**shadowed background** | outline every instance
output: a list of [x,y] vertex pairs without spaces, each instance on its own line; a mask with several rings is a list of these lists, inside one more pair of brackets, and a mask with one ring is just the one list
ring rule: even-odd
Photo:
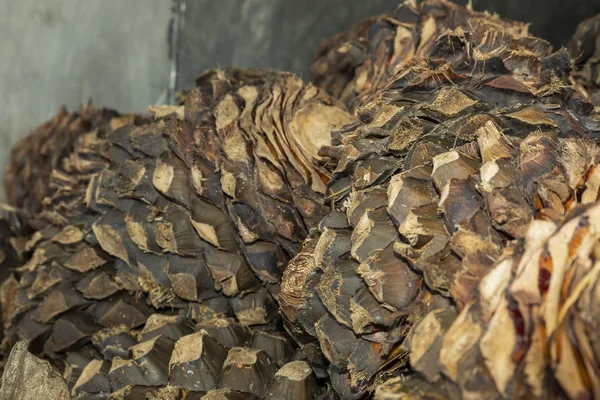
[[[43,121],[51,117],[62,103],[75,110],[92,97],[94,105],[111,107],[127,112],[145,110],[148,104],[169,102],[177,91],[193,85],[195,76],[204,69],[219,66],[275,68],[293,71],[306,79],[313,54],[322,40],[349,27],[366,17],[393,10],[399,0],[88,0],[0,0],[0,89],[0,169],[4,171],[12,145]],[[536,35],[548,39],[557,47],[566,44],[579,21],[600,12],[600,0],[472,0],[474,9],[495,11],[504,17],[531,22],[531,31]],[[0,189],[0,202],[5,198]],[[466,0],[456,1],[466,5]]]

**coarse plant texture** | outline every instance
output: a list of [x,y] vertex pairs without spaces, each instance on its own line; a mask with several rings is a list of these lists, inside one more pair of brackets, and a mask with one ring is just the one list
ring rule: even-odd
[[[135,116],[121,116],[114,110],[95,108],[87,105],[77,112],[68,112],[66,108],[61,108],[53,118],[39,126],[33,133],[20,141],[12,149],[10,162],[5,175],[5,189],[9,204],[30,214],[42,212],[44,205],[54,205],[60,201],[69,202],[61,196],[78,186],[86,188],[79,180],[85,180],[105,167],[106,161],[100,157],[101,149],[90,146],[98,141],[95,135],[107,128],[131,121]],[[88,141],[87,145],[79,142]],[[76,147],[81,151],[73,151]]]
[[[314,398],[320,393],[313,387],[317,378],[300,364],[284,365],[293,358],[294,347],[281,326],[277,300],[282,270],[307,234],[328,211],[325,190],[333,168],[316,152],[321,145],[331,145],[331,132],[354,120],[334,99],[289,73],[238,71],[210,71],[198,80],[199,87],[187,92],[182,106],[151,107],[155,120],[134,118],[127,124],[80,132],[68,147],[72,151],[52,165],[62,171],[75,153],[104,161],[100,171],[81,179],[78,173],[65,172],[59,197],[52,195],[42,211],[30,219],[40,228],[24,246],[30,258],[1,285],[5,351],[17,340],[25,340],[33,353],[51,361],[65,376],[75,396],[79,398],[117,396],[149,385],[160,391],[188,390],[199,396],[214,389],[230,389],[250,393],[239,398],[280,398],[282,391],[296,391],[298,398]],[[225,344],[218,344],[227,333],[210,334],[212,328],[230,324],[240,337]],[[243,361],[236,362],[234,347]]]
[[[485,356],[498,368],[501,354],[510,354],[513,348],[500,348],[494,355],[479,347],[448,354],[439,368],[428,359],[437,355],[436,347],[424,352],[423,340],[439,325],[449,325],[470,303],[481,279],[491,272],[510,241],[523,237],[534,218],[559,223],[575,205],[597,202],[600,180],[598,134],[600,127],[585,93],[570,84],[571,61],[565,49],[552,54],[548,42],[482,19],[444,34],[431,43],[426,54],[407,63],[372,100],[357,111],[363,123],[342,139],[338,151],[342,152],[331,185],[335,210],[327,216],[284,271],[279,303],[291,334],[310,354],[322,353],[326,359],[315,358],[315,369],[331,377],[332,385],[343,399],[357,399],[373,389],[388,373],[401,375],[379,391],[381,397],[394,388],[436,397],[518,398],[524,394],[519,375],[506,375],[501,383],[489,365],[473,362]],[[573,395],[572,386],[544,358],[545,377],[529,387],[531,396]],[[531,332],[509,321],[502,327],[521,343],[532,339]],[[430,326],[414,325],[432,312],[441,314]],[[474,338],[457,333],[452,340],[470,344]],[[406,341],[407,335],[418,340]],[[423,375],[409,376],[417,371]]]
[[576,81],[583,85],[590,95],[594,105],[600,104],[600,95],[597,90],[600,86],[600,14],[582,21],[579,25],[569,43],[568,49],[571,56],[575,62],[576,68],[573,75]]
[[11,269],[19,265],[22,261],[22,257],[24,250],[24,245],[30,230],[25,217],[23,213],[8,205],[0,204],[0,280],[3,280],[10,275]]
[[17,400],[41,399],[50,400],[67,400],[71,398],[65,381],[60,374],[57,373],[47,361],[41,360],[30,353],[25,342],[18,342],[12,349],[7,364],[7,369],[2,375],[2,379],[0,389],[0,398],[6,399]]
[[[14,269],[23,263],[25,250],[25,245],[31,232],[24,215],[12,207],[0,203],[0,282],[4,282],[11,274]],[[0,329],[0,339],[4,338],[4,331]],[[0,308],[0,317],[2,314],[2,308]]]
[[471,25],[485,24],[504,31],[512,35],[525,36],[529,26],[523,23],[502,19],[497,15],[486,12],[477,12],[468,7],[463,7],[446,0],[425,0],[418,3],[414,0],[407,0],[399,5],[394,12],[366,19],[348,31],[337,35],[326,41],[319,47],[311,69],[312,81],[333,96],[342,100],[350,110],[355,110],[368,100],[370,96],[387,84],[390,78],[404,68],[404,64],[427,54],[436,42],[437,38],[448,31],[458,28],[469,29]]
[[430,381],[445,385],[449,381],[459,388],[463,398],[478,396],[482,398],[566,398],[575,399],[600,397],[600,299],[598,292],[600,285],[600,201],[572,209],[561,224],[547,219],[537,219],[529,224],[523,238],[510,244],[487,275],[480,282],[472,297],[455,318],[448,309],[433,310],[418,322],[409,336],[411,364]]

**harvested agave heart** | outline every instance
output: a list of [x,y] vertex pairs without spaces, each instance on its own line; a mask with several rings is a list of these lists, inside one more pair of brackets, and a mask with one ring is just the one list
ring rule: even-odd
[[88,105],[77,112],[68,112],[63,106],[52,119],[39,126],[33,133],[16,144],[12,150],[11,157],[5,176],[5,187],[8,203],[30,214],[39,213],[48,205],[68,207],[73,198],[79,198],[73,191],[77,188],[85,188],[90,176],[104,169],[107,161],[101,156],[105,142],[102,141],[108,129],[113,129],[127,123],[140,123],[142,118],[134,115],[120,115],[114,110],[95,108]]
[[523,238],[508,246],[493,268],[480,282],[474,295],[452,322],[446,310],[435,310],[426,315],[415,327],[409,336],[411,364],[438,387],[452,382],[464,399],[473,395],[482,398],[551,398],[588,399],[600,397],[600,298],[598,292],[600,288],[600,202],[572,209],[563,222],[558,225],[548,220],[536,220],[529,225]]
[[469,29],[470,25],[487,25],[496,30],[500,29],[514,36],[527,36],[528,24],[502,19],[495,14],[474,11],[470,8],[459,6],[447,0],[425,0],[419,3],[415,0],[405,0],[393,12],[364,20],[349,31],[339,34],[324,42],[319,48],[311,69],[313,83],[344,102],[350,110],[355,110],[368,101],[368,98],[385,85],[391,77],[404,68],[403,64],[427,54],[435,43],[437,38],[448,31],[458,28]]
[[598,90],[600,86],[600,14],[580,22],[574,34],[569,43],[568,49],[571,56],[575,60],[576,69],[573,74],[575,80],[583,85],[589,93],[594,104],[597,105],[600,101]]
[[[407,379],[413,371],[423,371],[428,380],[436,378],[430,358],[437,354],[436,348],[421,352],[404,341],[412,326],[435,309],[441,313],[416,335],[419,340],[453,322],[459,312],[468,306],[480,280],[492,270],[510,241],[524,237],[529,223],[536,218],[560,223],[574,206],[598,201],[600,177],[598,139],[599,125],[584,94],[570,84],[570,59],[565,49],[552,54],[549,44],[541,39],[519,35],[480,20],[467,29],[459,28],[436,39],[423,58],[415,58],[391,79],[375,98],[357,111],[363,123],[342,140],[342,155],[330,185],[336,209],[323,220],[284,272],[279,303],[290,332],[304,348],[325,356],[313,365],[328,373],[335,389],[343,399],[358,399],[374,388],[375,383],[394,370]],[[487,397],[491,376],[485,368],[460,369],[453,376],[468,382],[461,392],[467,397],[499,398],[497,391]],[[441,389],[421,377],[387,386],[405,388],[410,394]],[[544,386],[544,394],[561,386],[551,378]],[[470,344],[472,338],[458,335],[452,338]],[[506,322],[505,330],[512,329],[512,322]]]
[[[33,353],[51,361],[67,378],[70,386],[80,398],[105,396],[119,389],[136,396],[142,386],[168,391],[167,385],[201,393],[221,388],[247,392],[264,399],[274,383],[283,386],[272,394],[276,399],[280,390],[305,393],[311,399],[318,393],[310,387],[315,378],[298,365],[277,373],[293,350],[281,327],[277,299],[282,270],[309,231],[328,211],[325,192],[333,167],[317,154],[319,146],[331,144],[331,132],[352,121],[352,117],[319,89],[302,83],[296,76],[283,73],[248,74],[217,71],[204,75],[198,87],[187,93],[184,105],[152,108],[156,120],[124,125],[97,138],[103,143],[101,152],[90,155],[107,160],[103,170],[67,188],[35,218],[41,228],[26,245],[30,258],[2,285],[1,292],[15,295],[2,298],[5,347],[17,340],[25,340]],[[177,337],[149,342],[153,337],[140,337],[154,314],[184,318],[186,325],[230,318],[242,327],[251,327],[256,342],[232,345],[265,350],[263,355],[243,353],[244,362],[227,364],[228,348],[215,350],[215,358],[177,349],[177,340],[196,331],[184,330]],[[194,370],[195,378],[207,376],[203,369],[209,368],[212,375],[199,386],[188,385],[186,374]],[[196,365],[174,373],[173,359]],[[273,353],[268,335],[274,335],[276,347],[285,350],[285,357]],[[237,371],[233,366],[258,363],[256,371]],[[249,373],[264,376],[264,383],[255,382]],[[231,376],[226,374],[226,366],[232,366]]]

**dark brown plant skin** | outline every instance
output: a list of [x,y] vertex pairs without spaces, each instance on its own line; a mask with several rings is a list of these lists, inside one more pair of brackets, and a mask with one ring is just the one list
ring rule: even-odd
[[[6,350],[17,340],[25,340],[34,354],[49,360],[64,374],[76,399],[112,392],[115,399],[156,390],[157,399],[172,390],[199,396],[216,389],[245,393],[247,398],[281,398],[280,392],[294,392],[309,400],[319,397],[315,374],[300,365],[285,368],[285,363],[306,359],[282,328],[277,303],[281,273],[309,231],[329,210],[325,191],[334,167],[316,153],[320,145],[332,145],[332,132],[355,120],[326,93],[288,73],[232,70],[208,72],[199,79],[197,87],[184,94],[183,105],[150,107],[153,118],[136,118],[121,126],[103,129],[101,135],[77,136],[71,150],[103,161],[103,167],[83,179],[65,174],[72,185],[65,185],[60,196],[52,196],[42,211],[30,218],[40,228],[25,246],[30,258],[1,285],[2,307]],[[55,163],[60,170],[71,155]]]
[[[25,245],[31,232],[31,230],[23,213],[8,205],[0,204],[0,283],[3,282],[10,276],[14,269],[23,263],[25,255]],[[4,332],[0,329],[0,339],[4,338]],[[0,307],[0,317],[2,312]]]
[[437,38],[448,30],[453,30],[458,28],[469,29],[469,24],[485,23],[495,28],[501,28],[514,34],[525,36],[528,28],[527,24],[503,19],[486,12],[477,12],[445,0],[428,0],[420,2],[408,0],[401,3],[393,12],[366,19],[349,30],[335,36],[320,45],[311,69],[312,80],[316,85],[325,89],[329,94],[342,100],[350,110],[355,110],[368,101],[370,96],[386,85],[389,79],[404,68],[404,64],[427,54]]
[[11,269],[15,267],[22,262],[22,258],[24,250],[24,243],[22,243],[30,232],[30,229],[23,213],[8,205],[0,204],[0,282],[10,274]]
[[[304,347],[321,349],[332,384],[342,399],[359,399],[371,392],[383,376],[421,374],[408,385],[391,385],[415,393],[420,391],[435,398],[438,384],[469,398],[530,398],[517,379],[499,392],[492,374],[478,363],[482,356],[475,346],[467,353],[458,351],[450,355],[461,360],[451,370],[440,368],[434,360],[442,345],[442,335],[477,293],[480,280],[493,270],[511,240],[523,238],[531,221],[537,218],[559,224],[577,204],[589,204],[598,201],[598,134],[600,127],[584,92],[570,84],[571,61],[565,49],[552,54],[549,43],[483,20],[449,31],[432,42],[426,53],[405,64],[357,113],[363,123],[341,140],[341,156],[330,187],[335,210],[325,218],[284,272],[279,302],[290,332]],[[571,395],[569,383],[549,373],[536,396],[550,396],[555,392]],[[455,333],[455,343],[471,343],[471,337]],[[513,308],[515,323],[519,322],[518,310]],[[429,325],[420,325],[427,314]],[[314,365],[323,370],[322,359]]]

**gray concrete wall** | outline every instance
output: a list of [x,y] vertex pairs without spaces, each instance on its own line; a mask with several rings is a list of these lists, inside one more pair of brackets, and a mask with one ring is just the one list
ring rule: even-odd
[[264,68],[272,68],[294,72],[306,80],[309,79],[309,68],[316,50],[320,43],[327,38],[352,27],[355,23],[367,17],[394,10],[401,0],[219,0],[184,0],[186,4],[183,31],[180,38],[178,82],[177,88],[181,90],[194,84],[195,77],[203,70],[209,68],[230,66]]
[[[0,169],[3,175],[11,145],[53,114],[63,103],[72,110],[91,99],[95,105],[112,107],[122,111],[142,111],[166,94],[169,67],[167,30],[171,13],[171,2],[167,0],[0,0]],[[0,189],[0,202],[5,194]]]

